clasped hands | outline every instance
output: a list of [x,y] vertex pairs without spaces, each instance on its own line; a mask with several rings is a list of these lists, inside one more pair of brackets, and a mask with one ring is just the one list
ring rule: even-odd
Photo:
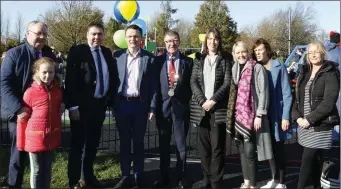
[[298,118],[297,121],[298,126],[299,126],[306,129],[307,128],[311,125],[310,124],[306,118]]
[[207,100],[202,104],[202,108],[206,111],[209,111],[213,108],[216,103],[215,101],[211,100]]

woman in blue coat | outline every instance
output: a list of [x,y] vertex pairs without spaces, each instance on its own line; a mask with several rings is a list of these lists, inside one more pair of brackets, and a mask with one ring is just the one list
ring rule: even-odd
[[286,133],[289,128],[290,124],[290,114],[292,102],[292,98],[291,87],[289,80],[288,74],[285,65],[280,63],[278,59],[272,59],[272,51],[269,43],[261,38],[256,40],[253,46],[253,58],[264,66],[268,74],[269,87],[270,105],[268,113],[268,117],[270,122],[270,128],[272,135],[272,143],[274,158],[269,161],[271,169],[272,175],[272,179],[266,185],[260,188],[286,188],[284,183],[286,164],[286,159],[285,155],[284,144],[286,137]]

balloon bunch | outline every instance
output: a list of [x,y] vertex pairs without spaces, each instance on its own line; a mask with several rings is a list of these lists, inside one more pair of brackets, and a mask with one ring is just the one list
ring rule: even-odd
[[[142,19],[138,19],[138,17],[140,13],[140,9],[139,5],[136,1],[132,1],[120,0],[116,2],[114,6],[114,15],[116,19],[117,20],[122,23],[130,25],[133,24],[138,25],[142,30],[142,35],[145,36],[147,32],[147,23]],[[116,31],[113,37],[114,43],[120,48],[127,48],[127,44],[125,40],[125,31],[123,30],[120,30]]]

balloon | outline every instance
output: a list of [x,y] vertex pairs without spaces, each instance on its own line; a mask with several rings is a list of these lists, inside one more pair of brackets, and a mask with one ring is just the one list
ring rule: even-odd
[[199,38],[200,42],[203,42],[205,40],[206,34],[199,34]]
[[127,43],[125,39],[125,31],[123,30],[117,30],[114,34],[113,36],[113,40],[116,45],[120,48],[127,48]]
[[121,22],[126,24],[138,18],[140,11],[139,4],[135,1],[128,0],[130,1],[123,0],[119,0],[118,2],[117,0],[114,6],[114,14],[116,19]]
[[193,59],[195,59],[195,54],[197,53],[193,53],[189,55],[187,56]]
[[137,19],[135,20],[130,24],[134,24],[139,26],[142,30],[142,34],[143,36],[147,34],[146,33],[147,25],[145,21],[141,19]]

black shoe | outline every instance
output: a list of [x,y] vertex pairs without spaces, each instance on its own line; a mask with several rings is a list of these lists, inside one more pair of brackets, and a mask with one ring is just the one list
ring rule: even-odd
[[140,177],[142,176],[135,176],[135,180],[134,178],[135,184],[134,182],[135,187],[133,188],[144,188],[145,186],[145,185],[142,178]]
[[179,181],[177,188],[178,189],[184,189],[185,187],[183,182],[181,181]]
[[206,189],[211,188],[211,185],[209,181],[205,180],[204,180],[202,185],[199,186],[199,189]]
[[169,186],[169,179],[168,177],[164,177],[154,182],[153,187],[154,188],[164,188]]
[[132,184],[128,176],[123,176],[125,177],[122,177],[120,181],[115,185],[114,189],[127,188],[131,188],[132,186]]
[[107,186],[103,183],[97,179],[95,177],[94,179],[88,180],[85,181],[85,187],[100,188],[106,188]]
[[74,185],[70,185],[69,188],[72,189],[81,189],[82,188],[80,184],[81,183],[78,183]]

